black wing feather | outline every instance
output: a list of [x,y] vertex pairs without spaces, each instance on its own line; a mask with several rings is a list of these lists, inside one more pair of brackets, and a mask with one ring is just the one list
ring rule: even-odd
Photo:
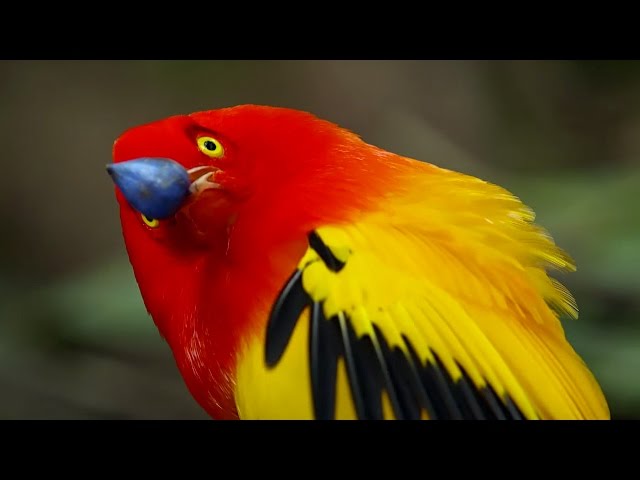
[[337,369],[337,363],[342,351],[339,326],[334,322],[326,319],[322,304],[315,302],[313,306],[311,316],[310,353],[310,365],[315,417],[323,420],[335,418],[335,400]]
[[267,327],[266,338],[266,362],[269,367],[275,366],[281,358],[290,340],[296,325],[302,313],[306,307],[310,305],[311,299],[303,287],[302,282],[302,270],[297,270],[291,277],[279,295],[271,314]]

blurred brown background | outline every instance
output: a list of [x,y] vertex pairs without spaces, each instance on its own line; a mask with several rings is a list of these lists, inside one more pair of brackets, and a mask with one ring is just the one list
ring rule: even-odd
[[144,309],[123,248],[112,184],[104,170],[115,138],[127,127],[175,114],[245,103],[269,104],[307,110],[361,134],[366,141],[399,153],[479,176],[509,188],[537,211],[539,221],[578,262],[578,272],[561,278],[576,295],[582,315],[577,322],[565,322],[568,336],[595,373],[607,395],[614,418],[640,418],[640,173],[640,62],[381,61],[1,61],[0,66],[0,143],[2,150],[0,188],[0,419],[134,418],[138,419],[207,418],[186,391],[169,352]]

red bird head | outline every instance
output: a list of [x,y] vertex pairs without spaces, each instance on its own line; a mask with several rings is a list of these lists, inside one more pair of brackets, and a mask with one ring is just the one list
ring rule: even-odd
[[247,227],[263,243],[308,232],[319,219],[341,218],[343,210],[358,208],[358,194],[351,205],[339,205],[336,199],[365,181],[368,185],[362,195],[383,188],[384,178],[372,181],[371,163],[359,168],[359,159],[371,153],[382,156],[386,153],[361,141],[357,136],[333,124],[301,111],[280,108],[246,105],[176,116],[129,129],[115,142],[113,150],[114,163],[107,167],[118,187],[117,193],[127,248],[145,251],[131,256],[136,272],[142,269],[159,271],[163,263],[202,254],[228,255],[230,235],[239,227]]
[[[135,271],[161,272],[164,264],[187,259],[203,254],[229,255],[229,249],[242,240],[250,241],[256,246],[309,231],[317,220],[341,216],[342,210],[357,208],[358,200],[354,198],[354,205],[339,205],[333,199],[346,191],[353,191],[364,175],[358,164],[364,150],[380,151],[366,144],[353,134],[333,124],[301,111],[263,106],[245,105],[171,117],[127,130],[113,145],[113,163],[107,167],[116,185],[125,239]],[[247,228],[253,238],[240,238]],[[231,234],[237,241],[230,245]],[[367,185],[368,192],[376,186]]]

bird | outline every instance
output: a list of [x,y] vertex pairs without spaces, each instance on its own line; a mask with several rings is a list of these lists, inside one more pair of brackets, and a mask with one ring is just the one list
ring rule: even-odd
[[576,263],[535,220],[534,212],[510,191],[480,178],[387,151],[365,141],[349,129],[305,111],[282,107],[246,104],[171,116],[128,128],[115,141],[107,171],[113,182],[125,247],[145,308],[169,347],[188,391],[213,420],[499,420],[610,419],[608,403],[596,378],[565,336],[563,320],[577,318],[578,310],[572,294],[553,276],[555,272],[574,272]]

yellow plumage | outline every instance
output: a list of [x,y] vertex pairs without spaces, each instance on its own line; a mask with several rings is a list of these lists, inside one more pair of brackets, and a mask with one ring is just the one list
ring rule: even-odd
[[[280,358],[267,361],[270,338],[263,331],[248,339],[237,360],[236,399],[241,419],[314,418],[314,394],[333,398],[332,391],[314,390],[310,350],[319,347],[319,359],[337,357],[335,380],[335,418],[356,418],[358,410],[372,412],[381,407],[384,418],[395,418],[400,410],[404,417],[443,418],[525,417],[531,419],[609,419],[608,406],[595,379],[565,338],[558,314],[577,316],[576,304],[568,291],[546,274],[549,269],[574,270],[573,262],[533,220],[534,214],[506,190],[469,176],[429,166],[430,174],[406,180],[402,189],[384,199],[377,210],[363,214],[349,224],[322,226],[315,231],[315,249],[312,243],[298,265],[299,283],[309,304],[303,309]],[[342,340],[339,353],[325,354],[326,348],[315,341],[326,334]],[[316,378],[325,378],[332,362],[316,364]],[[350,344],[356,351],[350,374],[348,364]],[[376,375],[364,372],[363,366],[376,365]],[[355,334],[352,342],[347,341],[349,331]],[[362,338],[372,340],[365,349]]]

